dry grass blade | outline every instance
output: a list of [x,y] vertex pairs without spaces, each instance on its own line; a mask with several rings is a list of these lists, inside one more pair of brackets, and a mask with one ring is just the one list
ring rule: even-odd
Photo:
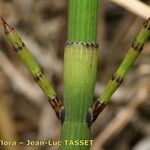
[[136,14],[137,15],[142,17],[146,19],[149,18],[150,14],[150,7],[145,4],[142,2],[138,0],[112,0],[110,1],[114,2],[119,5]]
[[[0,122],[1,120],[0,125],[0,131],[1,139],[6,140],[6,139],[8,140],[12,140],[16,139],[16,130],[15,125],[12,118],[11,113],[11,111],[10,111],[8,106],[6,102],[6,98],[4,94],[3,90],[0,89],[0,98],[1,96],[0,103]],[[1,147],[2,147],[3,150],[9,150],[13,149],[13,146],[6,145],[6,146],[0,146]],[[16,150],[19,148],[15,147]]]

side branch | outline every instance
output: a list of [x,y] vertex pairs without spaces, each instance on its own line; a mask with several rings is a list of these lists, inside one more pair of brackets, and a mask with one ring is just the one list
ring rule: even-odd
[[89,110],[89,114],[91,115],[91,124],[96,120],[98,116],[105,107],[109,101],[114,92],[115,92],[122,82],[128,71],[129,71],[133,64],[136,60],[140,54],[143,49],[145,42],[147,42],[150,36],[150,18],[144,22],[137,36],[132,44],[129,49],[122,62],[115,73],[111,78],[107,84],[98,100],[91,106]]
[[16,32],[13,27],[12,27],[8,24],[7,24],[3,18],[1,18],[3,23],[4,27],[5,34],[8,40],[12,46],[14,50],[20,58],[25,64],[31,73],[35,82],[36,82],[43,91],[48,98],[49,100],[49,102],[54,110],[58,118],[60,118],[60,114],[62,109],[63,109],[63,105],[61,101],[58,100],[55,92],[53,88],[49,82],[46,76],[45,76],[43,71],[39,66],[32,56],[29,52],[27,48],[20,38]]

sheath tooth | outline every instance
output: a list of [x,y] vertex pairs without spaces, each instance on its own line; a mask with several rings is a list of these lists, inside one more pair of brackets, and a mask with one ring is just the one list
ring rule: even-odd
[[99,44],[96,42],[80,42],[74,41],[76,42],[70,41],[66,41],[66,46],[77,45],[82,45],[86,47],[93,47],[98,48]]

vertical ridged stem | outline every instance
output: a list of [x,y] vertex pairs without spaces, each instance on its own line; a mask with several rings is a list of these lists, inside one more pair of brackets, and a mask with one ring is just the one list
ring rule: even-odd
[[150,36],[150,19],[146,20],[148,21],[145,21],[136,37],[134,41],[130,47],[122,62],[115,73],[111,78],[107,84],[98,100],[95,102],[92,109],[93,109],[93,121],[95,121],[99,114],[103,109],[107,103],[108,103],[110,99],[113,94],[117,89],[122,82],[124,78],[140,54],[143,49],[145,42],[148,41],[148,40]]
[[[93,45],[88,46],[80,43],[75,43],[77,44],[73,44],[66,46],[65,50],[64,63],[64,84],[65,82],[64,89],[64,97],[65,115],[65,119],[63,123],[62,130],[61,139],[62,141],[66,139],[69,140],[89,140],[90,138],[90,129],[87,121],[87,117],[88,109],[92,103],[95,84],[96,80],[97,68],[97,47],[91,46]],[[88,150],[90,145],[73,145],[71,146],[63,144],[61,148],[63,150]]]
[[63,140],[90,140],[90,129],[87,118],[88,113],[88,109],[92,103],[95,84],[97,71],[97,55],[98,45],[96,42],[97,23],[98,5],[98,0],[69,0],[68,9],[68,32],[67,43],[65,48],[64,63],[64,98],[65,114],[65,118],[62,126],[61,137],[62,142],[61,149],[64,150],[90,150],[90,144],[86,145],[87,144],[79,145],[66,145]]
[[88,42],[94,42],[96,41],[97,23],[97,18],[98,4],[98,0],[69,0],[68,3],[68,41]]

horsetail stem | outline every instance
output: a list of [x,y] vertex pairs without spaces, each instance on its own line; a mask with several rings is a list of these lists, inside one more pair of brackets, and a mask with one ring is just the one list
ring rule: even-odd
[[150,18],[144,22],[137,36],[132,44],[129,49],[122,62],[115,73],[111,78],[107,84],[98,100],[93,104],[92,109],[93,113],[92,122],[94,122],[100,113],[104,108],[107,103],[108,103],[110,99],[113,94],[117,89],[122,82],[128,71],[129,71],[133,64],[136,60],[140,54],[143,49],[145,42],[148,41],[148,40],[150,36]]
[[3,18],[1,18],[2,22],[3,22],[5,34],[8,40],[12,46],[14,50],[27,67],[31,73],[35,82],[36,82],[43,91],[48,98],[50,103],[54,110],[58,118],[60,117],[60,110],[62,106],[61,102],[57,100],[56,94],[54,90],[48,80],[46,76],[45,76],[43,71],[39,66],[33,57],[32,57],[27,48],[20,38],[16,32],[13,27],[12,27],[7,23],[6,22]]
[[[56,94],[48,80],[43,73],[42,69],[38,65],[29,52],[26,47],[13,28],[9,25],[2,19],[5,29],[5,33],[7,37],[17,54],[26,65],[32,74],[35,81],[42,89],[49,99],[50,103],[54,109],[58,117],[61,118],[62,123],[61,136],[61,143],[60,150],[90,150],[90,144],[85,144],[84,141],[90,139],[90,126],[96,119],[99,114],[104,108],[113,94],[119,86],[130,68],[139,55],[143,48],[145,42],[147,41],[150,34],[150,19],[145,22],[142,27],[140,31],[132,45],[129,49],[123,61],[116,72],[109,81],[101,95],[97,101],[91,106],[93,98],[97,71],[98,43],[96,42],[97,24],[98,0],[69,0],[69,5],[68,9],[69,13],[68,18],[68,34],[67,41],[65,46],[64,63],[64,90],[63,94],[64,100],[64,107],[61,103],[56,97]],[[83,141],[82,146],[78,143],[79,141]],[[75,140],[77,143],[75,144]]]
[[87,112],[92,102],[93,97],[94,93],[94,89],[96,80],[97,68],[98,44],[96,41],[97,24],[98,0],[69,0],[68,15],[68,35],[66,44],[65,48],[64,61],[64,93],[63,93],[65,109],[65,117],[64,122],[62,126],[61,135],[62,145],[61,143],[60,149],[65,150],[86,150],[90,149],[90,145],[66,145],[63,140],[85,140],[90,139],[90,131]]
[[87,42],[96,42],[97,24],[97,18],[98,4],[98,0],[69,0],[68,3],[69,1],[68,8],[69,6],[68,12],[69,10],[68,17],[68,41]]
[[[64,63],[65,68],[64,75],[64,97],[65,113],[65,117],[64,122],[62,127],[61,140],[64,141],[65,139],[70,140],[85,140],[90,139],[90,130],[87,118],[87,111],[90,106],[92,103],[93,96],[96,79],[97,69],[98,44],[96,43],[92,43],[72,42],[67,42],[67,44],[65,48]],[[61,146],[62,150],[88,150],[90,145],[82,145],[84,146],[76,145],[66,145],[62,142]]]

